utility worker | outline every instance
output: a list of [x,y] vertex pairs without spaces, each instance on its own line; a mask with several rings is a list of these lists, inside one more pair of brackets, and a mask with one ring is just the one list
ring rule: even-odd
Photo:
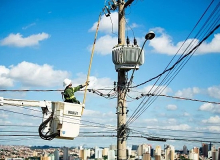
[[76,87],[72,87],[72,81],[69,79],[64,79],[63,86],[65,87],[64,94],[64,100],[65,98],[64,102],[67,102],[80,104],[80,102],[75,98],[74,93],[78,91],[82,88],[86,86],[87,85],[89,85],[89,82],[87,82],[83,85],[80,85]]

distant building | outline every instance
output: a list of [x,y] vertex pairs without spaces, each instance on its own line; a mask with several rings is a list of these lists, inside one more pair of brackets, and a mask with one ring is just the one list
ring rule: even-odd
[[143,145],[139,145],[138,150],[137,149],[138,156],[143,156],[144,153],[149,153],[150,154],[151,149],[149,145],[145,144],[141,144]]
[[212,151],[210,151],[212,150],[208,151],[208,157],[206,158],[211,158],[212,156]]
[[213,152],[212,150],[212,160],[218,160],[218,151],[214,150]]
[[109,148],[109,150],[117,150],[117,145],[110,145]]
[[108,156],[109,148],[104,148],[102,151],[102,156]]
[[155,160],[161,160],[161,156],[160,155],[156,155],[154,156]]
[[132,149],[131,151],[131,147],[127,147],[126,151],[127,153],[127,157],[130,157]]
[[211,148],[211,151],[215,151],[216,150],[214,144]]
[[115,151],[113,150],[109,150],[108,155],[108,160],[115,160],[116,156],[115,155]]
[[174,146],[170,145],[167,145],[165,148],[165,160],[174,160],[175,155],[175,151]]
[[[191,151],[190,149],[189,155],[189,159],[192,160],[198,160],[199,158],[198,153],[195,153],[193,148]],[[195,147],[194,146],[194,148],[195,148]]]
[[156,146],[155,149],[155,154],[154,155],[162,156],[161,155],[161,146]]
[[95,147],[95,158],[102,158],[102,149],[101,149],[97,147]]
[[150,155],[152,157],[154,157],[154,150],[155,149],[151,148]]
[[202,153],[204,157],[208,157],[208,144],[204,143],[202,145]]
[[151,160],[150,153],[144,153],[143,155],[143,159],[141,160]]
[[33,151],[33,157],[39,156],[37,155],[39,154],[35,151]]
[[185,144],[183,147],[183,154],[185,154],[186,156],[187,152],[187,146]]
[[137,145],[132,145],[132,150],[136,150],[135,151],[137,150],[139,146]]
[[220,146],[218,149],[218,160],[220,160]]
[[63,150],[63,160],[68,160],[69,156],[69,148],[68,147],[64,147]]
[[208,143],[208,151],[212,150],[213,143],[212,145],[211,141],[209,145]]
[[82,150],[80,150],[80,156],[81,160],[87,160],[90,155],[90,150],[84,149]]
[[193,152],[198,154],[198,160],[199,160],[199,148],[195,147],[193,148]]
[[54,154],[54,160],[59,160],[59,150],[57,149],[55,149]]

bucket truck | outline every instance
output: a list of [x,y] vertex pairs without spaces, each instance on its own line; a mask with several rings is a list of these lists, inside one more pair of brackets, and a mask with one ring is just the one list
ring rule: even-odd
[[42,108],[43,120],[38,129],[39,135],[42,139],[47,140],[52,140],[53,138],[68,139],[72,140],[73,139],[79,135],[80,121],[82,113],[82,108],[84,108],[84,104],[78,104],[62,102],[44,101],[29,100],[13,99],[9,99],[1,97],[0,98],[0,106],[8,106],[6,105],[15,106],[19,106],[36,107],[40,107]]

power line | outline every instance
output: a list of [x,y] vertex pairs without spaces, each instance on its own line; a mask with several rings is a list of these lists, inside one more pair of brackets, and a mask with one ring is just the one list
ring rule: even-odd
[[[8,112],[10,112],[23,115],[28,116],[40,118],[44,118],[43,117],[32,115],[18,112],[14,111],[12,111],[4,109],[0,109],[0,110]],[[76,119],[77,121],[80,121],[93,124],[100,125],[98,126],[103,128],[104,127],[111,127],[105,124],[98,123],[89,121]],[[65,121],[62,122],[65,122],[73,124],[81,124],[79,122],[77,123]],[[88,125],[86,126],[93,127],[99,127],[97,126]],[[68,117],[68,119],[75,119],[75,118]],[[64,116],[58,116],[61,117],[66,117]]]
[[154,141],[153,139],[156,139],[154,140],[159,139],[164,139],[165,141],[169,140],[184,141],[192,142],[196,142],[211,143],[209,142],[214,143],[220,143],[220,141],[216,141],[210,140],[211,141],[205,140],[192,139],[184,138],[168,138],[154,137],[149,137],[143,136],[137,135],[139,136],[128,136],[134,138],[139,138],[152,139]]
[[[60,92],[65,91],[62,89],[47,89],[49,90],[45,89],[27,89],[13,90],[4,89],[0,89],[0,92],[55,92],[59,91]],[[89,90],[113,90],[110,88],[101,88],[99,89],[86,89]],[[79,91],[84,91],[84,89],[83,89]]]
[[202,41],[198,44],[189,52],[182,57],[175,63],[172,65],[173,66],[169,68],[163,71],[163,72],[156,76],[142,83],[135,86],[128,87],[131,88],[135,88],[147,83],[159,77],[160,77],[167,72],[170,71],[176,67],[176,65],[178,65],[182,60],[188,56],[202,44],[209,36],[213,34],[213,32],[219,28],[220,27],[220,23],[219,25],[215,27],[215,29],[210,32]]
[[[189,56],[191,57],[198,48],[213,32],[219,28],[220,24],[214,28],[214,29],[210,31],[208,35],[207,35],[192,49],[186,54],[181,56],[173,66],[169,68],[164,70],[162,73],[157,76],[150,79],[151,80],[145,81],[145,82],[138,85],[132,87],[136,87],[144,84],[157,78],[158,78],[157,80],[151,89],[151,91],[161,76],[167,72],[169,73],[165,77],[160,84],[155,90],[154,93],[160,88],[160,91],[157,92],[157,95],[161,94],[162,92],[171,82],[183,67],[186,64],[190,58],[188,58],[188,60],[185,60],[186,57]],[[157,97],[153,97],[153,101],[150,96],[144,103],[145,98],[144,100],[143,100],[132,115],[129,119],[126,124],[130,123],[136,120],[151,104],[155,101]],[[167,76],[171,74],[173,70],[181,61],[183,61],[182,63],[174,73],[171,79],[170,77],[169,80],[167,80]],[[166,82],[167,83],[163,89],[161,88],[163,87],[158,87],[163,84],[166,79]],[[148,106],[144,108],[144,104],[145,106],[148,102]],[[217,5],[216,8],[220,6],[218,5]],[[212,16],[214,13],[211,14],[211,15]],[[210,7],[209,5],[208,9]],[[206,9],[205,13],[207,11]],[[207,23],[206,21],[205,25]],[[139,106],[143,105],[142,106],[142,107]],[[210,17],[209,18],[210,20]],[[203,27],[204,29],[204,26]],[[200,31],[201,33],[201,30]],[[208,34],[208,31],[207,32]]]
[[10,126],[21,127],[38,127],[40,126],[36,126],[24,125],[18,125],[14,124],[13,126],[13,124],[9,124],[5,125],[0,124],[0,126],[8,126],[6,127]]
[[148,130],[160,130],[167,131],[182,132],[186,132],[195,133],[210,134],[214,134],[219,135],[220,133],[209,132],[205,132],[192,130],[182,130],[168,129],[160,128],[146,127],[140,127],[132,126],[132,128],[144,128]]
[[137,100],[143,97],[148,96],[146,97],[153,96],[159,96],[164,97],[177,99],[184,100],[193,101],[207,103],[216,104],[220,104],[220,102],[216,102],[204,100],[195,99],[182,97],[176,96],[162,95],[163,94],[157,95],[151,93],[147,93],[147,94],[142,93],[141,96],[135,97],[137,98],[133,98],[131,99],[136,99]]

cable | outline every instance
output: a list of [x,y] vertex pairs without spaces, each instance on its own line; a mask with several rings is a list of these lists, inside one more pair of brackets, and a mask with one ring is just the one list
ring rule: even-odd
[[[194,47],[193,48],[189,53],[184,55],[185,56],[180,57],[178,61],[171,67],[169,69],[165,69],[164,72],[161,72],[163,73],[153,78],[148,81],[145,82],[141,84],[140,85],[144,84],[152,80],[160,77],[165,73],[169,71],[170,72],[173,68],[174,70],[174,67],[186,57],[192,53],[195,53],[193,52],[197,50],[197,49],[202,43],[204,41],[217,29],[218,29],[219,25],[217,26],[204,38],[203,39],[201,42]],[[131,121],[131,119],[135,120],[134,116],[135,114],[137,115],[138,111],[140,113],[140,109],[142,108],[139,108],[141,104],[143,103],[143,105],[147,105],[146,104],[148,101],[149,103],[148,104],[149,104],[147,108],[143,109],[141,114],[155,101],[156,98],[154,96],[153,100],[149,102],[149,99],[150,101],[150,98],[148,98],[148,99],[144,104],[143,102],[143,100],[139,106],[138,105],[139,110],[137,111],[137,108],[136,110],[137,112],[136,113],[132,115],[132,116],[133,117],[128,120]],[[175,76],[173,78],[175,77],[180,70],[179,68],[179,71],[176,73],[175,71]],[[183,66],[182,64],[181,67],[183,67],[186,63],[189,59],[188,59]],[[160,87],[157,87],[157,88],[154,92],[155,94],[156,90]],[[136,86],[132,86],[135,87],[140,86],[138,85]],[[164,88],[161,92],[166,88],[164,86]],[[171,79],[168,84],[172,81]],[[165,80],[166,79],[164,79],[161,83]],[[156,81],[154,85],[156,84],[157,83]],[[139,113],[139,115],[137,117],[141,116],[140,115]],[[151,88],[152,90],[154,86]],[[208,9],[210,7],[209,5]],[[168,76],[164,77],[167,78],[167,77]],[[158,78],[157,82],[159,80]],[[158,95],[160,94],[158,93],[157,93]]]
[[[46,128],[48,123],[51,123],[53,119],[53,113],[54,115],[53,111],[52,113],[48,119],[47,119],[43,122],[41,124],[38,129],[39,136],[43,139],[46,140],[52,140],[58,136],[59,136],[59,133],[58,132],[54,133],[52,133],[51,134],[49,130],[45,135],[43,132],[45,128]],[[49,136],[48,133],[50,133]]]
[[21,127],[38,127],[40,126],[36,126],[24,125],[15,125],[17,124],[13,125],[9,124],[5,125],[0,124],[0,126],[8,126],[6,127],[10,126]]
[[135,100],[137,100],[143,97],[147,96],[147,97],[151,96],[155,96],[164,97],[177,99],[182,100],[193,101],[207,103],[216,104],[220,104],[220,102],[216,102],[204,100],[195,99],[189,98],[180,97],[176,96],[162,95],[163,94],[157,95],[155,95],[151,93],[147,93],[147,94],[142,93],[141,96],[135,97],[137,98],[129,97]]
[[[197,142],[210,143],[210,142],[213,143],[220,143],[220,141],[213,141],[209,140],[211,141],[203,140],[191,139],[177,138],[168,138],[154,137],[148,137],[137,135],[139,136],[128,136],[130,137],[137,138],[141,138],[150,139],[154,141],[157,141],[156,139],[159,138],[157,139],[164,139],[165,141],[169,140],[184,141],[193,142]],[[155,138],[155,139],[155,140],[152,139]]]
[[[94,124],[98,124],[100,128],[101,127],[102,128],[108,126],[105,124],[97,123],[89,121],[76,119],[76,118],[68,117],[68,119],[75,119],[75,120],[85,122]],[[40,118],[44,118],[43,117],[31,115],[30,114],[26,114],[18,112],[8,110],[2,109],[0,109],[0,110],[8,112],[10,112],[23,115],[28,116]],[[79,122],[77,123],[65,121],[62,122],[65,122],[73,124],[81,124]],[[86,126],[93,127],[99,127],[97,126],[88,125]],[[65,117],[63,116],[58,116],[61,117]]]
[[220,102],[215,102],[211,101],[201,100],[196,99],[186,98],[174,96],[162,95],[158,95],[161,96],[171,98],[173,98],[183,100],[194,101],[207,103],[216,104],[220,104]]
[[130,88],[135,88],[147,83],[159,77],[160,77],[167,72],[172,70],[172,68],[173,70],[175,66],[179,64],[182,60],[188,56],[195,50],[208,38],[209,38],[209,36],[213,34],[213,32],[219,28],[220,27],[220,23],[219,25],[215,27],[215,29],[210,32],[201,42],[200,40],[200,43],[195,46],[190,52],[186,54],[182,57],[175,63],[173,64],[175,65],[171,65],[173,66],[169,68],[163,71],[163,72],[156,76],[142,83],[135,86],[129,87]]
[[23,133],[21,132],[30,133],[36,133],[38,132],[26,131],[0,131],[1,132],[18,132]]
[[209,132],[208,132],[194,131],[196,130],[192,131],[194,130],[181,130],[167,129],[159,128],[155,128],[149,127],[151,128],[147,127],[148,128],[144,127],[147,129],[148,129],[152,130],[150,129],[154,130],[158,130],[171,131],[176,131],[187,132],[196,133],[209,134],[214,134],[219,135],[219,133]]
[[112,15],[109,16],[112,26],[112,34],[118,35],[118,34],[114,32],[113,27],[113,22],[111,16]]
[[[36,92],[55,92],[53,91],[58,92],[56,91],[61,91],[61,92],[65,90],[62,89],[53,89],[47,90],[43,89],[39,89],[33,90],[35,89],[31,89],[21,90],[23,89],[19,90],[12,90],[4,89],[0,89],[0,92],[33,92],[31,91]],[[94,89],[97,90],[111,90],[111,87],[110,89],[106,88],[101,88],[99,89]],[[85,89],[83,89],[79,91],[84,91]],[[86,89],[88,90],[93,90],[91,89]]]

